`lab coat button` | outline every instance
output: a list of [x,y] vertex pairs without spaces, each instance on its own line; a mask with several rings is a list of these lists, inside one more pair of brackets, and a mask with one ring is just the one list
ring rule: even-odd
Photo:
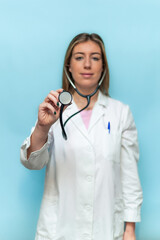
[[90,205],[86,205],[85,207],[87,211],[88,209],[88,211],[91,210],[92,207]]
[[88,176],[90,175],[86,176],[86,180],[89,182],[93,181],[92,180],[92,176]]

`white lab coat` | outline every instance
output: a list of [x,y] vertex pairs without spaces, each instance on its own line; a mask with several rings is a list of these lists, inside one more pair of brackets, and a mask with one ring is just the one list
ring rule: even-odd
[[[137,166],[137,162],[139,157],[137,141],[137,133],[132,115],[128,106],[118,101],[105,96],[100,92],[92,113],[89,129],[87,130],[79,113],[66,124],[65,128],[68,138],[67,142],[63,139],[59,121],[52,125],[48,137],[48,142],[38,151],[31,153],[29,160],[26,157],[27,149],[30,144],[30,138],[26,139],[21,148],[21,161],[23,165],[30,169],[40,169],[46,166],[45,186],[35,240],[122,240],[124,228],[124,222],[136,222],[140,221],[140,209],[142,202],[142,192],[138,175]],[[64,112],[64,120],[77,111],[77,107],[74,102]],[[108,129],[108,122],[110,122],[110,133]]]

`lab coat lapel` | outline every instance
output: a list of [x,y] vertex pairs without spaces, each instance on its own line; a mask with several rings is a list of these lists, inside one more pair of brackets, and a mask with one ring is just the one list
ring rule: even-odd
[[94,108],[93,109],[92,116],[90,122],[89,128],[88,131],[90,131],[96,124],[100,118],[104,115],[105,115],[105,108],[107,108],[108,102],[108,98],[106,98],[99,90],[99,93],[97,101],[95,104]]

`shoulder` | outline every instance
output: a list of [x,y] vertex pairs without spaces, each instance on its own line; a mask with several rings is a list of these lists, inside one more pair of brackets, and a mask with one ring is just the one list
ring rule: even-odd
[[104,101],[106,103],[105,105],[106,109],[107,109],[116,114],[124,114],[129,111],[130,111],[129,105],[126,104],[116,99],[112,98],[108,96],[103,95]]
[[101,93],[100,100],[100,104],[102,104],[105,112],[106,116],[110,116],[110,118],[116,122],[118,122],[123,125],[125,123],[129,121],[133,121],[133,118],[129,105],[126,104],[116,99],[112,98],[108,96],[106,96]]
[[129,105],[125,104],[122,102],[116,99],[110,97],[106,97],[108,98],[108,105],[113,107],[116,108],[122,108],[122,109],[128,106]]

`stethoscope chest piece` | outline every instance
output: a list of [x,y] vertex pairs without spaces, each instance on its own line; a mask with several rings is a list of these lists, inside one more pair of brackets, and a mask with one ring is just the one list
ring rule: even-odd
[[69,105],[71,103],[72,99],[72,97],[71,93],[67,91],[64,91],[60,93],[59,96],[59,100],[62,105]]

